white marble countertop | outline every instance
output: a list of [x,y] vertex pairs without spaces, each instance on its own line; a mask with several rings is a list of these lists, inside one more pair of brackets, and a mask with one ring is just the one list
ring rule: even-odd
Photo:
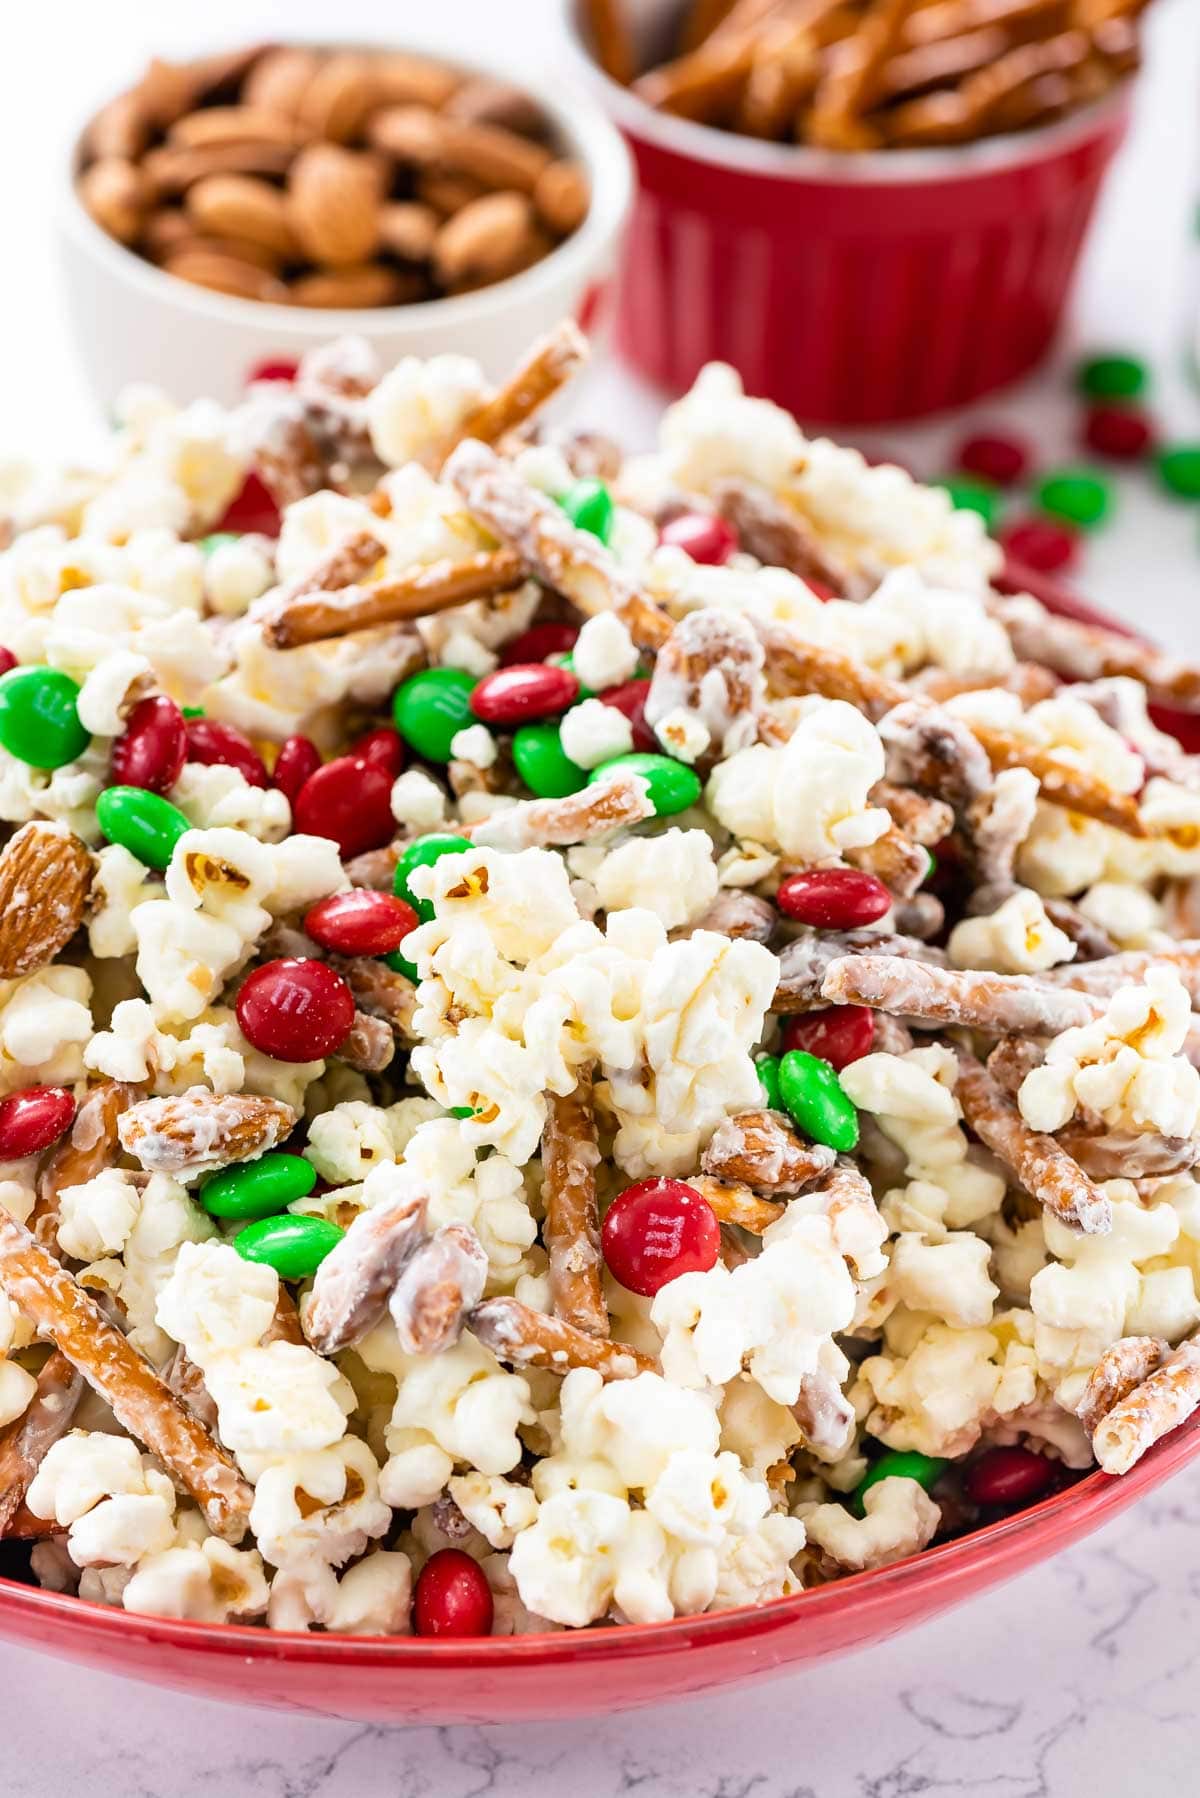
[[[1074,1551],[945,1618],[869,1652],[750,1692],[609,1719],[514,1728],[390,1730],[245,1711],[165,1694],[0,1645],[0,1683],[9,1696],[0,1737],[0,1793],[9,1798],[276,1798],[545,1798],[564,1790],[588,1798],[908,1798],[966,1793],[977,1798],[1161,1798],[1195,1789],[1200,1643],[1200,1466]],[[279,28],[270,0],[208,0],[198,27],[190,9],[161,9],[154,20],[138,0],[68,8],[60,3],[24,9],[21,53],[0,60],[0,144],[10,276],[0,300],[5,343],[0,448],[50,448],[86,421],[87,399],[68,341],[49,240],[56,146],[88,94],[116,84],[151,49],[187,49],[194,26],[212,43]],[[978,412],[979,419],[1019,421],[1052,460],[1069,455],[1076,411],[1061,370],[1074,345],[1132,345],[1156,361],[1159,411],[1172,432],[1200,438],[1200,396],[1182,373],[1189,304],[1200,307],[1200,250],[1188,230],[1197,199],[1200,3],[1160,0],[1134,139],[1109,188],[1080,283],[1068,342],[1057,367]],[[1096,601],[1181,645],[1200,650],[1200,536],[1195,509],[1168,506],[1140,476],[1122,480],[1116,523],[1093,545],[1078,584]],[[526,32],[531,58],[547,45],[552,0],[444,0],[448,42]],[[593,374],[581,408],[609,421],[623,418],[630,442],[645,441],[658,403],[631,377],[610,365]],[[876,435],[920,472],[936,473],[950,427]],[[330,35],[328,0],[291,0],[287,26],[297,34]],[[340,0],[336,30],[380,35],[373,0]]]

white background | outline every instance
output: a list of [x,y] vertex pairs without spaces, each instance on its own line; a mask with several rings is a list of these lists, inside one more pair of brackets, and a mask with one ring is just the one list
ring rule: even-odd
[[[1200,1705],[1200,1469],[1081,1548],[961,1612],[867,1654],[754,1692],[622,1719],[513,1729],[386,1731],[238,1711],[156,1693],[0,1647],[5,1722],[0,1734],[2,1798],[54,1798],[67,1790],[115,1798],[546,1798],[565,1790],[582,1798],[891,1798],[974,1793],[991,1798],[1149,1798],[1194,1791]],[[435,9],[362,0],[292,0],[286,10],[257,0],[211,0],[201,9],[118,0],[21,0],[9,9],[0,73],[0,317],[0,448],[60,455],[94,435],[95,421],[66,327],[51,234],[66,147],[93,97],[113,91],[152,50],[167,54],[276,34],[408,39],[442,28],[442,43],[482,58],[489,40],[539,66],[555,56],[552,0],[442,0]],[[1159,0],[1133,140],[1108,188],[1057,367],[977,412],[978,422],[1010,420],[1034,435],[1048,461],[1069,457],[1078,414],[1063,370],[1078,346],[1131,346],[1156,364],[1156,406],[1170,433],[1200,439],[1200,396],[1183,371],[1188,330],[1200,306],[1193,218],[1200,195],[1200,0]],[[1179,646],[1200,651],[1200,510],[1170,504],[1140,475],[1121,480],[1116,522],[1092,543],[1079,585],[1091,598]],[[635,443],[646,441],[658,401],[626,373],[605,366],[591,380],[586,407]],[[959,422],[875,437],[920,472],[936,474]]]

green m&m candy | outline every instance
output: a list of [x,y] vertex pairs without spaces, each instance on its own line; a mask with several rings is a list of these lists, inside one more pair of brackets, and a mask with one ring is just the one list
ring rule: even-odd
[[534,795],[545,798],[562,798],[581,790],[588,782],[587,771],[569,759],[562,748],[558,723],[547,722],[523,726],[515,732],[512,742],[513,760],[518,773]]
[[[407,902],[417,913],[422,922],[430,922],[436,913],[432,901],[418,898],[409,887],[410,876],[419,868],[431,865],[447,854],[457,854],[471,849],[471,843],[463,837],[448,833],[434,833],[417,838],[406,844],[396,864],[393,886],[395,896]],[[408,973],[409,964],[397,967],[390,957],[384,958],[399,972]],[[418,979],[415,968],[409,978]]]
[[998,491],[991,483],[980,480],[957,477],[947,479],[941,483],[955,509],[973,511],[981,517],[990,532],[995,529],[1001,506],[1001,497]]
[[589,532],[603,543],[607,543],[613,523],[614,505],[608,489],[601,481],[589,478],[576,481],[559,499],[559,504],[576,528]]
[[778,1078],[783,1107],[812,1140],[826,1144],[840,1153],[847,1153],[856,1148],[859,1132],[856,1108],[843,1088],[831,1063],[802,1050],[790,1050],[780,1058]]
[[421,670],[398,686],[393,699],[394,722],[399,733],[416,752],[427,760],[444,763],[451,759],[451,744],[456,734],[476,721],[471,711],[470,697],[476,682],[473,676],[459,669],[440,667]]
[[1173,496],[1190,500],[1200,499],[1200,443],[1177,443],[1166,445],[1156,456],[1157,473],[1162,484]]
[[770,1110],[783,1110],[779,1081],[779,1057],[764,1055],[757,1060],[755,1065],[764,1105]]
[[887,1478],[905,1478],[915,1480],[926,1492],[930,1490],[948,1464],[946,1460],[928,1456],[915,1451],[889,1451],[873,1464],[855,1491],[852,1500],[853,1510],[860,1517],[866,1514],[862,1498],[872,1486]]
[[104,789],[96,803],[96,816],[100,829],[109,842],[121,845],[147,866],[160,870],[167,869],[179,838],[192,827],[184,813],[166,799],[145,789],[119,785]]
[[285,1214],[281,1216],[265,1217],[251,1223],[234,1238],[233,1246],[246,1260],[272,1266],[283,1280],[296,1281],[310,1277],[346,1233],[321,1217]]
[[1092,529],[1101,524],[1111,509],[1112,495],[1108,483],[1084,469],[1063,469],[1050,472],[1036,488],[1036,500],[1041,512],[1084,529]]
[[1090,398],[1102,400],[1129,400],[1141,394],[1148,384],[1148,375],[1145,363],[1132,355],[1120,353],[1104,353],[1087,357],[1077,365],[1076,380],[1079,389]]
[[223,531],[219,531],[206,535],[198,540],[197,546],[206,557],[211,556],[217,549],[240,540],[242,533]]
[[419,984],[420,976],[416,964],[406,958],[397,950],[388,953],[382,957],[386,965],[395,972],[400,974],[406,978],[414,985]]
[[43,667],[15,667],[0,679],[0,745],[17,759],[39,769],[56,769],[78,758],[88,746],[92,738],[79,719],[77,707],[80,686],[62,671]]
[[303,1157],[282,1152],[271,1152],[254,1161],[231,1166],[214,1175],[201,1186],[198,1196],[202,1208],[212,1216],[234,1219],[257,1219],[276,1216],[295,1201],[308,1195],[316,1184],[317,1174],[312,1164]]
[[657,816],[668,816],[680,812],[697,803],[701,793],[701,780],[690,767],[667,756],[649,752],[633,752],[607,760],[590,774],[588,784],[598,784],[617,771],[627,771],[641,776],[648,782],[650,799]]

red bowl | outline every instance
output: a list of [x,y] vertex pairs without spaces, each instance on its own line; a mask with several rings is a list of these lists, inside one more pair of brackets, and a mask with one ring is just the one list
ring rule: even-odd
[[[644,374],[671,392],[688,388],[704,363],[719,359],[737,367],[749,392],[770,397],[805,421],[858,425],[914,418],[967,403],[1029,372],[1051,348],[1104,174],[1128,127],[1130,91],[1126,84],[1103,101],[1048,127],[956,148],[841,155],[740,136],[660,113],[600,73],[581,40],[578,0],[564,0],[579,66],[624,133],[636,159],[639,186],[619,279],[617,329],[622,354]],[[646,43],[662,38],[665,13],[680,11],[674,0],[654,0],[635,18]]]
[[[630,1710],[776,1676],[886,1639],[1028,1569],[1088,1535],[1188,1464],[1200,1450],[1199,1413],[1151,1450],[1131,1472],[1117,1479],[1098,1471],[1010,1518],[886,1568],[857,1575],[766,1605],[653,1624],[469,1641],[317,1635],[142,1617],[0,1579],[0,1636],[87,1666],[202,1697],[342,1719],[431,1724],[477,1724],[549,1719]],[[1053,582],[1010,564],[1000,584],[1008,591],[1031,591],[1057,612],[1125,631]],[[1187,748],[1200,748],[1200,719],[1190,717],[1180,734]]]

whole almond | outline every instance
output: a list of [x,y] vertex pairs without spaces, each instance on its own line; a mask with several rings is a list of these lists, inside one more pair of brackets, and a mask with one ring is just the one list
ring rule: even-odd
[[379,241],[380,193],[376,164],[335,144],[316,144],[302,152],[290,171],[287,194],[288,218],[301,246],[312,260],[336,268],[364,263],[374,252]]
[[485,196],[488,191],[482,184],[464,175],[449,174],[433,169],[422,170],[415,185],[419,201],[433,210],[442,219],[448,219],[473,202]]
[[242,141],[193,149],[163,145],[150,150],[144,158],[141,167],[155,194],[161,198],[183,194],[197,181],[214,174],[239,173],[268,176],[286,174],[297,152],[293,146]]
[[543,221],[560,236],[570,235],[582,224],[590,205],[590,192],[586,173],[579,164],[568,160],[561,160],[550,163],[539,176],[533,195],[535,205]]
[[301,97],[318,70],[319,57],[305,48],[285,48],[272,49],[262,56],[251,71],[242,88],[242,101],[253,107],[262,107],[286,117],[296,117]]
[[287,203],[281,191],[261,178],[237,175],[215,175],[199,180],[188,192],[185,203],[188,216],[200,233],[243,238],[264,248],[283,260],[296,260],[297,245],[288,217]]
[[138,236],[152,200],[152,190],[142,170],[133,163],[117,158],[106,158],[92,164],[80,177],[78,187],[81,200],[92,218],[109,234],[122,243],[131,243]]
[[183,148],[206,148],[238,143],[273,144],[292,148],[312,135],[295,121],[262,107],[233,105],[222,107],[208,107],[187,114],[173,124],[168,135],[171,144]]
[[31,821],[16,831],[0,855],[0,978],[12,979],[48,965],[76,932],[83,918],[92,880],[93,859],[83,842],[61,824]]
[[273,52],[274,46],[257,41],[232,51],[221,51],[190,60],[184,66],[195,95],[209,99],[228,90],[237,90],[250,75],[263,57]]
[[126,1111],[117,1123],[120,1143],[147,1171],[190,1174],[257,1158],[287,1136],[295,1122],[296,1112],[284,1102],[252,1095],[220,1094],[197,1086],[175,1096],[145,1100]]
[[427,297],[428,289],[424,277],[378,264],[365,264],[355,267],[344,267],[303,276],[291,284],[290,293],[293,304],[318,308],[349,309],[382,307],[408,303]]
[[532,206],[523,194],[505,192],[489,195],[470,204],[443,225],[434,244],[434,268],[444,285],[497,280],[513,270],[527,251],[533,224]]
[[174,240],[160,254],[159,261],[164,264],[170,259],[189,258],[194,255],[211,256],[246,264],[272,275],[278,275],[284,260],[269,247],[242,237],[201,233],[189,226],[187,234]]
[[366,57],[350,53],[333,55],[321,65],[300,97],[296,114],[316,136],[338,144],[358,138],[368,115],[379,99],[371,61]]
[[140,240],[141,249],[153,260],[161,260],[174,249],[193,239],[195,235],[193,227],[182,209],[177,207],[159,207],[151,213],[144,223]]
[[459,72],[444,63],[428,58],[401,52],[382,53],[371,60],[380,102],[386,105],[416,104],[437,109],[445,105],[461,85],[463,78]]
[[288,289],[276,276],[246,260],[202,247],[191,248],[184,246],[168,254],[163,261],[166,271],[189,283],[241,298],[286,304],[289,299]]
[[145,149],[151,133],[151,121],[139,93],[135,90],[118,95],[96,115],[88,129],[86,140],[88,150],[93,157],[135,160]]
[[469,123],[495,125],[527,137],[536,138],[545,134],[547,121],[538,103],[518,86],[483,76],[470,79],[458,89],[445,105],[447,116]]
[[497,126],[470,123],[443,117],[439,159],[447,169],[470,175],[492,188],[510,188],[527,193],[532,193],[542,172],[552,159],[550,152],[543,147],[516,133]]
[[422,262],[429,259],[440,223],[439,215],[431,208],[415,202],[393,202],[381,208],[379,235],[381,244],[389,252],[403,261]]
[[413,163],[420,167],[432,166],[440,159],[443,142],[442,120],[439,115],[426,106],[403,105],[384,108],[373,115],[369,122],[367,133],[368,140],[373,146],[399,161]]

